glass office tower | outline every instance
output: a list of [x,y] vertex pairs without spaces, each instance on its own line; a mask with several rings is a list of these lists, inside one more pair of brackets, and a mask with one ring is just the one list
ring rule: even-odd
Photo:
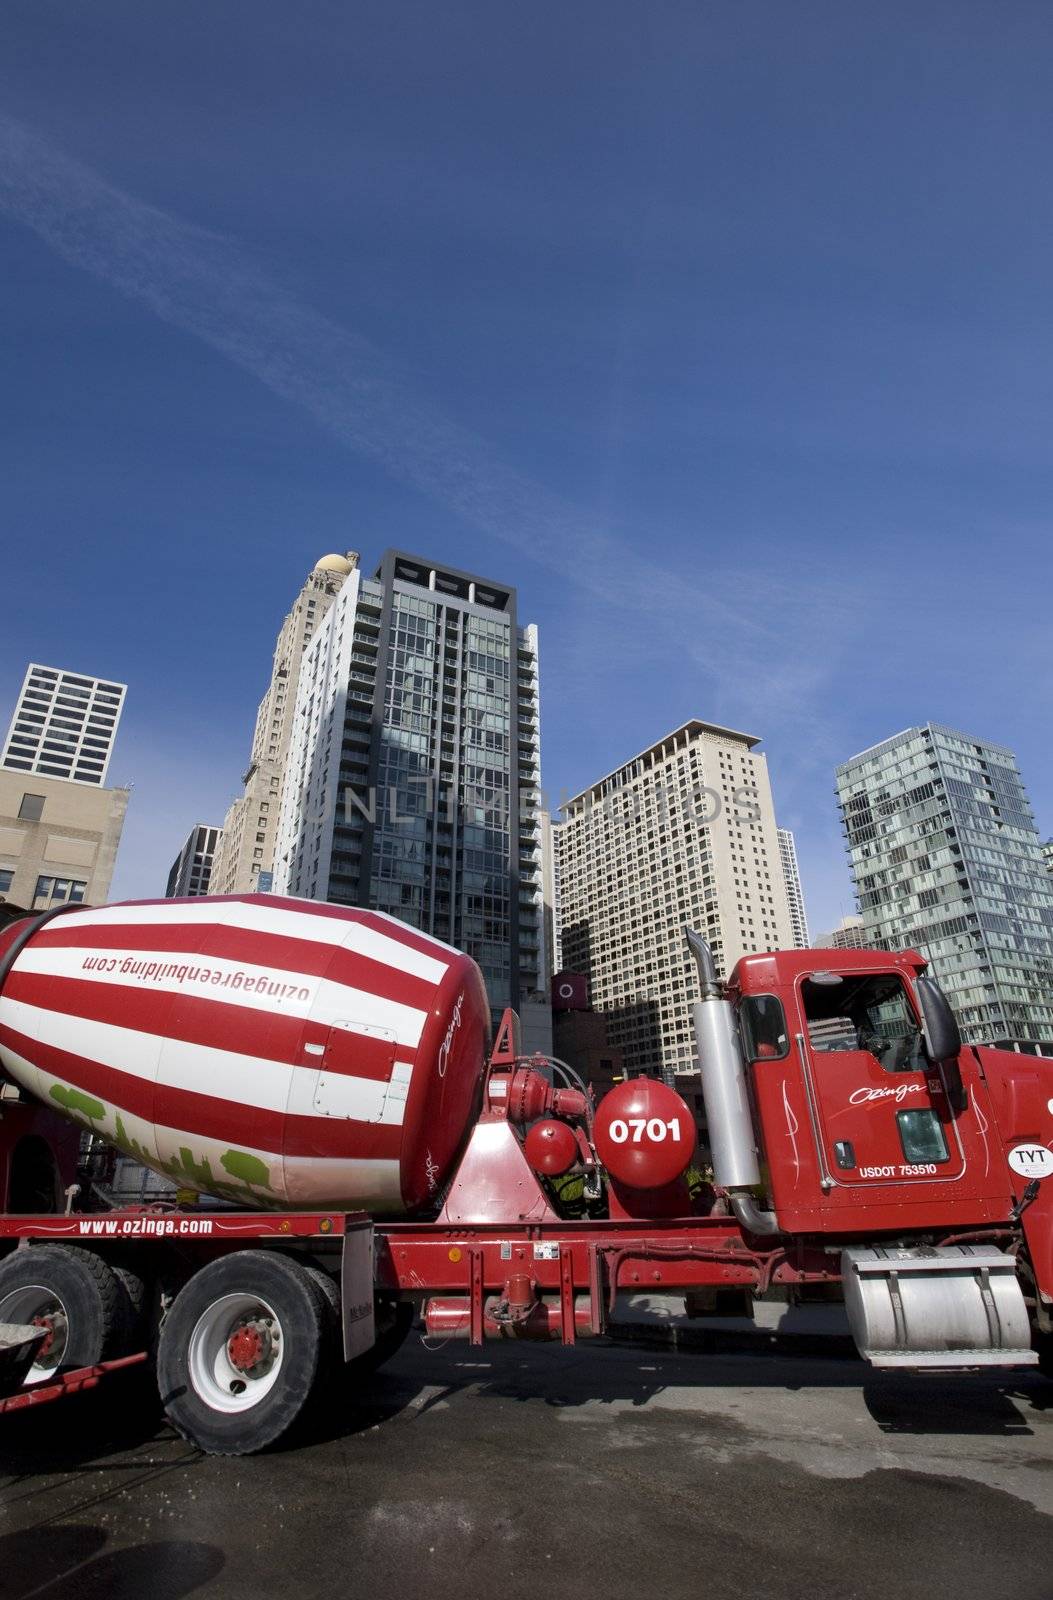
[[869,945],[918,949],[927,956],[956,1008],[966,1038],[978,1042],[1003,1042],[1053,1054],[1053,884],[1044,866],[1042,847],[1013,752],[936,724],[908,729],[852,758],[837,769],[837,790],[853,877]]
[[515,589],[389,549],[371,580],[352,572],[303,655],[276,844],[275,887],[278,891],[382,910],[470,953],[482,967],[494,1007],[517,1006],[546,988],[547,966],[543,949],[538,658],[536,628],[518,626]]

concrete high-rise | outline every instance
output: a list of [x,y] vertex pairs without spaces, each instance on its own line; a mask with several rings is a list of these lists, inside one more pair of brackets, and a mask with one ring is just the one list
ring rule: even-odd
[[481,965],[495,1009],[512,1003],[524,1017],[524,1044],[541,1047],[548,1018],[541,851],[538,650],[536,628],[519,626],[513,587],[389,549],[371,579],[357,569],[348,576],[303,654],[275,848],[274,885],[278,892],[380,909],[469,952]]
[[868,947],[868,939],[863,918],[857,915],[845,915],[835,929],[817,936],[813,943],[813,948],[860,949]]
[[128,788],[100,787],[94,783],[35,776],[28,779],[14,772],[0,771],[0,900],[37,912],[65,903],[103,904],[108,896],[129,797]]
[[559,935],[559,881],[557,851],[555,836],[562,824],[553,822],[550,812],[541,812],[540,820],[543,925],[544,943],[547,965],[545,977],[550,980],[562,965]]
[[627,1069],[666,1077],[695,1070],[691,1007],[700,996],[697,972],[685,943],[685,925],[698,929],[709,939],[721,971],[728,972],[741,954],[792,946],[793,932],[766,761],[756,737],[692,719],[581,793],[564,806],[565,824],[554,831],[558,856],[562,966],[587,975],[592,1006],[606,1017],[611,1044],[623,1050]]
[[126,693],[126,685],[33,663],[29,664],[0,758],[0,768],[10,771],[69,780],[100,786],[104,784]]
[[804,949],[809,947],[809,933],[794,836],[791,830],[780,827],[777,831],[780,857],[786,888],[794,948]]
[[168,898],[204,896],[210,894],[210,879],[216,852],[220,843],[221,829],[198,823],[191,831],[169,872],[165,894]]
[[302,655],[349,574],[358,567],[358,553],[324,555],[308,576],[281,626],[275,646],[269,684],[258,709],[249,763],[243,778],[244,793],[231,804],[222,826],[219,847],[212,867],[209,892],[214,895],[252,892],[271,887],[278,807]]
[[1015,758],[1009,749],[933,723],[903,731],[857,755],[837,769],[837,788],[849,858],[868,943],[880,948],[915,947],[927,956],[957,1011],[965,1037],[976,1041],[1053,1046],[1053,886],[1043,860],[1042,847]]
[[37,911],[68,903],[103,903],[108,896],[130,790],[103,787],[125,694],[125,685],[31,663],[22,686],[0,760],[0,901]]

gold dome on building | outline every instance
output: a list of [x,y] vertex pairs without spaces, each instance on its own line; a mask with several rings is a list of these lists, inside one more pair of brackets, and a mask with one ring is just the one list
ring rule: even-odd
[[314,570],[323,570],[348,575],[353,569],[353,565],[345,556],[334,553],[326,554],[316,562]]

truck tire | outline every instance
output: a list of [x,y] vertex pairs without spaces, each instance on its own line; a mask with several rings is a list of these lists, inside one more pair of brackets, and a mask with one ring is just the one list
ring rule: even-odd
[[416,1313],[411,1303],[377,1295],[375,1305],[375,1343],[369,1350],[345,1364],[343,1360],[343,1337],[340,1290],[336,1280],[321,1268],[311,1266],[304,1268],[316,1283],[326,1302],[326,1357],[329,1363],[352,1380],[366,1378],[376,1371],[397,1353],[412,1327]]
[[147,1280],[140,1274],[124,1264],[116,1264],[111,1268],[118,1283],[122,1299],[122,1323],[119,1354],[129,1354],[146,1348],[150,1342],[150,1290]]
[[128,1322],[125,1292],[112,1270],[100,1257],[83,1248],[61,1244],[45,1244],[15,1251],[0,1264],[0,1322],[37,1323],[48,1328],[48,1335],[24,1381],[28,1384],[65,1372],[94,1365],[121,1353]]
[[335,1279],[321,1267],[304,1264],[303,1270],[314,1286],[322,1304],[322,1334],[316,1395],[330,1388],[336,1393],[342,1389],[346,1369],[343,1357],[343,1339],[340,1288]]
[[368,1378],[396,1354],[411,1330],[416,1315],[414,1305],[378,1294],[375,1306],[375,1343],[368,1351],[346,1363],[343,1359],[343,1335],[340,1290],[336,1280],[321,1268],[310,1266],[304,1268],[316,1283],[326,1303],[323,1362],[335,1380],[345,1386]]
[[323,1357],[328,1309],[318,1286],[300,1263],[271,1250],[245,1250],[214,1260],[190,1278],[177,1295],[161,1327],[157,1355],[158,1386],[165,1414],[182,1436],[209,1454],[238,1455],[255,1453],[278,1441],[300,1418],[324,1369]]

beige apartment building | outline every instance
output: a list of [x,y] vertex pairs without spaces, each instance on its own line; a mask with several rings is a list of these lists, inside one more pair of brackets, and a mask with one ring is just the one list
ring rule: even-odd
[[858,915],[845,915],[836,929],[817,935],[812,948],[830,948],[842,950],[857,949],[867,949],[870,945],[863,918]]
[[778,828],[777,833],[793,937],[793,948],[808,949],[810,942],[809,931],[794,835],[790,829]]
[[28,909],[45,910],[63,903],[102,904],[107,900],[129,796],[128,788],[104,788],[90,780],[85,782],[0,770],[0,901]]
[[696,1071],[691,1009],[700,994],[697,973],[684,938],[685,925],[699,929],[711,943],[721,972],[728,973],[742,954],[794,946],[795,942],[766,760],[754,736],[692,719],[575,797],[564,807],[565,823],[552,831],[558,859],[560,940],[563,969],[587,974],[592,1007],[606,1017],[611,1044],[624,1052],[625,1071],[665,1076]]
[[272,885],[274,849],[283,774],[288,751],[302,655],[348,575],[358,567],[358,553],[324,555],[309,574],[280,629],[274,652],[270,682],[258,709],[249,764],[243,778],[244,793],[232,802],[223,824],[218,848],[212,866],[208,889],[210,895],[248,893]]

